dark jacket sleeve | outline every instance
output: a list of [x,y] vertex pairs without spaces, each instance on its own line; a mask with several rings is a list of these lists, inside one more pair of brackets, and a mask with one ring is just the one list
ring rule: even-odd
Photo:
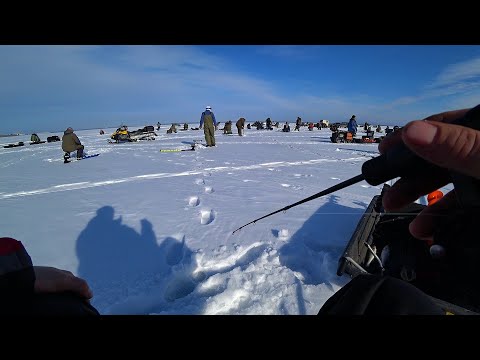
[[0,301],[10,301],[27,296],[32,295],[34,291],[35,275],[31,259],[21,242],[12,238],[2,237],[0,240]]
[[11,317],[15,319],[19,316],[97,316],[101,314],[86,300],[74,293],[70,292],[40,293],[35,293],[34,288],[36,278],[32,262],[30,257],[20,241],[6,237],[0,238],[0,317]]

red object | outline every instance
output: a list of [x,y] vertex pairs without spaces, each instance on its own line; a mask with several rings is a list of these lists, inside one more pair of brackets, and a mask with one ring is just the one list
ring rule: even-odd
[[436,190],[428,194],[427,198],[428,204],[429,206],[434,204],[435,203],[443,197],[443,192],[439,190]]
[[[435,190],[427,195],[428,206],[430,206],[437,202],[438,201],[443,197],[443,192],[439,190]],[[429,247],[433,245],[434,244],[433,240],[426,240],[427,244]]]

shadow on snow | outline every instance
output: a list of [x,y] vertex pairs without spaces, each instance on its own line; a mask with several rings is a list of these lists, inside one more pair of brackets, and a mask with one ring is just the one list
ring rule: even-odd
[[94,293],[92,304],[103,314],[201,314],[209,298],[224,290],[220,287],[209,288],[204,286],[196,292],[197,285],[204,283],[213,275],[228,272],[238,267],[242,270],[258,258],[264,251],[266,244],[253,246],[230,262],[223,264],[217,263],[212,267],[199,269],[194,252],[186,246],[184,236],[167,237],[158,243],[151,224],[147,219],[142,219],[140,233],[122,223],[122,217],[116,219],[113,207],[105,206],[97,210],[96,215],[79,235],[76,247],[79,260],[78,275],[88,281]]
[[[110,206],[105,206],[97,210],[97,214],[87,225],[78,237],[76,247],[79,264],[78,275],[88,281],[94,293],[92,303],[102,314],[109,313],[128,313],[141,314],[148,313],[153,306],[183,297],[193,291],[196,284],[192,281],[178,281],[178,271],[182,274],[185,263],[189,264],[192,252],[185,244],[185,238],[166,237],[159,245],[150,222],[145,219],[141,219],[141,229],[140,233],[122,223],[122,217],[114,219],[114,209]],[[177,281],[172,282],[174,277]]]
[[351,237],[352,233],[365,210],[363,209],[355,209],[337,204],[338,196],[331,195],[328,202],[319,208],[290,239],[288,243],[282,246],[279,250],[281,264],[300,274],[304,284],[316,285],[324,283],[333,290],[332,284],[344,285],[348,280],[337,276],[336,272],[339,258]]
[[[206,280],[215,274],[228,272],[237,267],[244,268],[260,256],[265,249],[266,244],[253,247],[230,263],[218,264],[211,268],[199,269],[195,255],[185,244],[185,239],[183,235],[165,237],[162,241],[157,241],[152,225],[148,220],[142,218],[140,233],[122,223],[122,217],[115,218],[114,207],[105,206],[97,210],[96,215],[79,235],[76,247],[79,262],[78,275],[88,281],[94,293],[92,304],[103,314],[148,314],[152,313],[165,314],[201,314],[208,298],[222,291],[221,287],[212,289],[195,290],[200,283],[205,284]],[[349,280],[336,275],[338,260],[364,210],[338,205],[338,197],[332,195],[327,202],[315,212],[278,252],[280,263],[297,273],[297,294],[300,314],[306,314],[303,296],[302,284],[309,285],[324,284],[333,291],[332,283],[341,286]],[[279,230],[271,230],[275,236],[279,236]]]

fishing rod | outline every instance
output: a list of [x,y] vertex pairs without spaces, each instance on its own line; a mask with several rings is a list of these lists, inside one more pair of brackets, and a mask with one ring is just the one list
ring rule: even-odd
[[266,215],[265,215],[242,226],[232,232],[234,233],[244,227],[265,218],[280,212],[285,211],[293,207],[312,200],[322,196],[327,195],[331,193],[359,182],[364,180],[363,174],[354,177],[338,184],[302,200]]

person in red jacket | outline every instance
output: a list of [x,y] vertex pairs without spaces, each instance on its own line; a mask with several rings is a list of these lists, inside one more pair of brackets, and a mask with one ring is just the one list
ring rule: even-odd
[[0,237],[0,315],[15,316],[23,315],[32,316],[96,316],[101,314],[88,302],[93,296],[92,291],[85,280],[75,276],[71,272],[53,267],[43,266],[33,266],[32,260],[21,242],[9,237]]

